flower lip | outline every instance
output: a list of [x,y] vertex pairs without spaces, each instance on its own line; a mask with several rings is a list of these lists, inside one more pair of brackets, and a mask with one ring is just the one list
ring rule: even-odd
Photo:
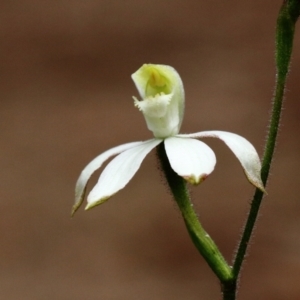
[[139,108],[139,110],[145,113],[149,117],[158,118],[162,118],[166,115],[168,107],[172,98],[172,94],[164,95],[166,94],[160,93],[162,94],[157,94],[154,96],[150,96],[143,100],[144,101],[138,101],[137,97],[133,97],[134,101],[134,105]]
[[148,129],[151,130],[156,138],[166,138],[178,134],[182,123],[184,108],[184,91],[182,82],[180,77],[176,70],[170,66],[162,65],[145,64],[131,76],[139,92],[141,99],[139,102],[134,96],[134,103],[144,115]]

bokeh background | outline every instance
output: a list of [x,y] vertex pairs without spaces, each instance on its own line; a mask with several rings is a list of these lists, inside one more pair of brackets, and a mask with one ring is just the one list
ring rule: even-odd
[[[137,174],[127,187],[105,204],[88,212],[81,210],[71,220],[70,212],[73,201],[74,185],[81,170],[91,159],[106,149],[125,142],[150,139],[151,134],[146,128],[142,115],[133,105],[132,95],[138,95],[129,76],[144,63],[159,63],[173,65],[183,78],[186,92],[186,109],[182,132],[216,129],[235,132],[248,138],[262,155],[275,79],[274,54],[275,23],[282,0],[251,1],[139,0],[116,1],[110,0],[61,1],[39,0],[5,1],[0,2],[0,77],[0,198],[1,208],[0,229],[0,298],[9,300],[68,299],[149,300],[176,299],[220,299],[219,283],[191,243],[178,210],[158,170],[155,154],[148,156]],[[249,256],[244,266],[239,299],[300,299],[300,207],[299,190],[300,36],[297,32],[283,119],[272,174]],[[195,205],[203,224],[230,262],[254,189],[246,180],[237,161],[229,150],[218,140],[206,140],[216,153],[218,162],[215,172],[200,186],[192,189]]]

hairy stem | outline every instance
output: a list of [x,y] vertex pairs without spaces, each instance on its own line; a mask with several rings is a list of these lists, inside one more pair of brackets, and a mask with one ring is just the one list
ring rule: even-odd
[[194,244],[218,278],[219,278],[221,282],[226,282],[231,281],[232,275],[231,267],[227,263],[214,242],[203,228],[193,207],[186,184],[184,179],[176,174],[171,167],[165,151],[164,143],[161,143],[157,148],[157,152],[160,163],[172,193],[183,217],[188,232]]
[[[261,174],[264,185],[266,185],[268,178],[274,152],[280,120],[287,76],[289,68],[294,39],[295,25],[300,13],[300,0],[285,0],[278,15],[276,33],[276,66],[277,70],[275,94],[273,102],[272,111],[269,128],[262,164],[262,169]],[[263,194],[260,190],[256,189],[251,205],[248,216],[233,265],[233,272],[234,280],[237,282],[249,243],[257,218],[263,196]]]

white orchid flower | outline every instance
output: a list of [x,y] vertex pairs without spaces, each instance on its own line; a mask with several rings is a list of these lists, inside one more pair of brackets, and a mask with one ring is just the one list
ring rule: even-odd
[[99,180],[87,197],[87,209],[91,208],[104,202],[124,187],[136,173],[147,154],[160,143],[164,143],[166,153],[172,169],[190,183],[196,185],[202,182],[214,169],[216,162],[216,158],[212,149],[201,141],[194,139],[211,137],[220,139],[226,144],[238,159],[250,183],[264,192],[264,187],[260,175],[261,165],[258,154],[252,144],[244,138],[236,134],[222,131],[206,131],[189,134],[179,134],[184,112],[184,89],[180,76],[174,68],[164,65],[145,64],[131,76],[139,92],[141,101],[134,97],[134,104],[144,115],[149,130],[153,132],[154,138],[146,141],[126,143],[108,150],[98,156],[85,167],[77,181],[75,193],[75,203],[73,207],[73,213],[77,210],[84,200],[87,184],[93,173],[102,166],[104,162],[113,156],[117,155],[106,167],[101,174]]

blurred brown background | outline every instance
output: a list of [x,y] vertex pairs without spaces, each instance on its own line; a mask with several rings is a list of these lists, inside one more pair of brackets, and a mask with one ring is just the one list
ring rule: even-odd
[[[192,0],[142,1],[131,0],[123,1],[94,0],[76,1],[25,0],[21,1],[0,1],[0,70],[1,74],[0,123],[0,194],[1,198],[0,298],[9,300],[66,299],[151,300],[176,299],[197,300],[220,299],[219,284],[209,268],[191,244],[179,213],[158,172],[154,152],[148,157],[130,184],[107,203],[88,212],[81,210],[70,220],[70,212],[73,201],[74,185],[81,170],[91,159],[106,149],[125,142],[149,139],[152,133],[147,130],[141,113],[133,105],[132,95],[138,95],[129,76],[144,63],[162,63],[174,66],[183,78],[186,92],[186,109],[182,132],[193,132],[214,129],[236,132],[248,138],[262,154],[275,78],[274,57],[274,33],[277,14],[282,1],[198,1]],[[300,239],[299,158],[300,34],[298,29],[295,46],[281,131],[271,178],[249,257],[244,267],[239,299],[300,299]],[[192,189],[195,204],[203,224],[230,262],[254,189],[245,179],[237,161],[222,142],[206,140],[216,152],[218,162],[215,172],[201,186]]]

